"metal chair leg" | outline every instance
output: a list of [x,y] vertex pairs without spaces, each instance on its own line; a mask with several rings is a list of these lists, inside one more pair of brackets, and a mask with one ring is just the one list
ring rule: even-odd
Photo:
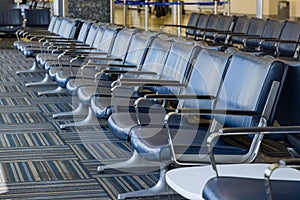
[[105,170],[110,169],[122,170],[136,172],[138,167],[139,172],[153,171],[159,169],[161,163],[157,162],[145,160],[143,157],[141,157],[139,153],[137,153],[134,149],[133,155],[127,160],[122,162],[105,165],[102,165],[98,166],[97,171],[99,173],[104,173]]
[[38,92],[38,96],[40,96],[50,94],[60,94],[67,93],[67,92],[66,88],[63,88],[59,86],[55,89],[53,90],[42,91]]
[[168,186],[165,178],[167,170],[167,167],[161,167],[160,176],[159,181],[152,187],[148,189],[141,190],[127,193],[120,194],[118,195],[118,199],[121,200],[128,198],[148,197],[152,196],[165,195],[175,194],[175,192]]
[[38,65],[36,61],[34,61],[32,67],[30,69],[24,70],[20,70],[16,71],[16,74],[26,73],[30,73],[43,72],[44,70],[38,67]]
[[46,72],[44,79],[42,81],[36,82],[26,83],[25,86],[28,87],[33,86],[37,86],[52,85],[56,85],[56,81],[55,83],[53,80],[52,81],[50,77]]
[[84,120],[77,122],[75,122],[67,124],[61,124],[60,127],[61,129],[65,129],[66,128],[78,126],[82,127],[83,126],[87,126],[100,125],[98,120],[96,116],[94,114],[91,108],[89,106],[88,110],[88,114],[87,116]]
[[69,117],[74,116],[87,115],[88,113],[88,107],[84,105],[81,102],[76,109],[72,111],[68,112],[64,112],[58,113],[53,114],[52,117],[55,119],[61,117]]

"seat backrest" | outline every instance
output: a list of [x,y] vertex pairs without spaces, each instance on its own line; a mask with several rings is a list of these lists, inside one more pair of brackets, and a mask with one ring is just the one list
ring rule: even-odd
[[71,31],[72,28],[71,19],[67,18],[62,18],[61,24],[59,26],[57,32],[54,33],[56,34],[63,37],[65,34],[66,39],[67,37],[67,36]]
[[[233,29],[236,22],[237,18],[236,16],[225,16],[221,15],[217,25],[216,28],[217,31],[224,31],[231,32]],[[207,32],[206,34],[205,32],[205,37],[208,38],[213,39],[215,43],[216,42],[220,42],[224,43],[226,40],[226,34],[222,34],[220,33],[215,35],[214,32]]]
[[[262,34],[261,35],[261,39],[259,38],[255,40],[251,39],[245,41],[245,45],[248,46],[252,46],[257,47],[262,44],[265,39],[271,38],[275,38],[275,39],[279,38],[281,32],[283,27],[284,27],[284,23],[285,22],[272,19],[267,19],[266,21],[266,25],[264,29]],[[274,42],[273,45],[274,47]]]
[[[217,30],[215,31],[206,31],[204,34],[204,39],[206,40],[208,39],[216,41],[225,41],[226,37],[224,34],[216,34],[219,31],[232,31],[233,25],[234,25],[234,21],[235,17],[233,16],[229,16],[219,15],[219,19],[217,24],[215,25],[216,26],[211,28]],[[220,36],[222,35],[222,37]],[[219,39],[218,37],[219,35]]]
[[35,27],[41,28],[42,27],[48,27],[50,22],[50,10],[48,9],[24,9],[24,14],[26,21],[25,20],[25,25],[26,29],[29,29]]
[[[300,33],[300,24],[299,22],[291,21],[287,21],[284,28],[281,33],[279,41],[282,40],[284,41],[285,40],[298,42],[299,41]],[[278,44],[277,51],[278,51],[276,56],[292,57],[295,55],[298,44],[296,43],[287,43],[283,42]]]
[[279,38],[282,30],[285,24],[283,21],[276,20],[272,19],[269,19],[268,18],[266,27],[262,35],[262,37],[267,38]]
[[266,20],[259,18],[251,18],[249,24],[248,30],[246,34],[247,35],[263,36],[262,35],[262,34],[267,24],[268,20]]
[[78,20],[70,19],[65,21],[67,22],[63,24],[62,22],[60,30],[59,33],[59,35],[64,38],[75,38],[76,36],[77,31],[79,27],[78,26],[80,22]]
[[250,19],[248,17],[244,16],[240,16],[236,18],[238,19],[237,20],[235,24],[233,29],[233,33],[241,33],[246,34],[246,33],[248,30]]
[[0,26],[22,26],[22,22],[21,9],[10,9],[6,10],[0,10]]
[[[248,36],[261,36],[263,32],[266,25],[266,21],[262,19],[256,18],[251,18],[249,21],[246,33],[245,34],[246,38]],[[244,36],[233,36],[232,39],[232,43],[236,44],[240,44],[243,45],[244,43]],[[258,43],[256,45],[257,46],[260,44]],[[256,44],[252,44],[254,45]]]
[[57,16],[52,16],[50,22],[49,23],[48,30],[49,32],[53,32],[53,30],[58,18]]
[[171,45],[174,40],[165,35],[164,36],[160,35],[159,37],[155,37],[152,42],[148,49],[143,62],[142,71],[148,71],[155,72],[159,76],[162,72],[165,65],[166,60],[168,56]]
[[117,34],[112,45],[110,52],[111,57],[117,58],[121,58],[125,63],[125,59],[127,54],[129,50],[129,47],[131,44],[132,39],[135,33],[136,33],[134,29],[129,29],[125,28],[125,29],[120,30]]
[[[215,109],[234,110],[248,110],[256,112],[258,116],[262,116],[264,109],[271,111],[268,115],[264,114],[264,116],[267,121],[268,125],[272,124],[275,110],[275,103],[277,100],[277,96],[274,102],[267,102],[270,92],[274,92],[273,95],[278,93],[279,88],[274,87],[276,82],[278,87],[282,87],[286,69],[286,68],[284,63],[280,62],[269,56],[257,59],[257,57],[243,52],[233,54],[225,77],[215,105]],[[243,127],[258,126],[259,121],[259,117],[241,116],[234,116],[230,115],[224,116],[220,116],[216,115],[214,118],[226,127]]]
[[57,34],[58,34],[60,27],[63,21],[64,19],[65,21],[65,19],[61,17],[57,17],[57,18],[54,25],[52,32],[52,33]]
[[[197,13],[191,13],[188,21],[187,26],[193,27],[197,27],[196,26],[200,18],[201,14]],[[194,36],[195,34],[195,28],[187,28],[185,34],[186,32],[186,36]]]
[[[186,41],[181,41],[177,37],[174,42],[172,44],[167,58],[166,63],[160,77],[161,80],[174,80],[178,81],[183,84],[187,84],[187,79],[190,73],[190,71],[192,67],[192,63],[196,55],[202,48],[202,47],[194,45],[194,43]],[[174,92],[176,93],[180,92],[178,88],[170,89],[169,89],[165,87],[161,87],[158,89],[158,93],[162,93],[165,94]]]
[[209,17],[207,24],[206,29],[215,29],[219,21],[220,17],[220,15],[211,14]]
[[[291,62],[287,73],[285,82],[282,90],[282,94],[278,103],[278,107],[276,115],[276,120],[280,125],[285,126],[299,126],[300,124],[300,103],[299,105],[300,99],[300,63],[298,62]],[[297,148],[300,148],[299,144]],[[296,136],[298,137],[298,133]],[[293,147],[295,147],[294,144]]]
[[197,30],[198,29],[202,29],[206,28],[208,21],[210,15],[206,14],[201,14],[199,17],[199,19],[197,23],[195,32],[195,36],[196,38]]
[[125,63],[129,64],[133,64],[139,66],[139,70],[142,65],[145,56],[149,46],[155,36],[150,32],[136,32],[138,33],[134,34],[130,43],[127,54],[125,58]]
[[[230,53],[226,53],[213,50],[206,49],[202,49],[196,57],[194,62],[193,67],[189,76],[187,86],[183,92],[183,93],[188,94],[203,95],[207,95],[218,96],[218,93],[223,80],[226,73],[229,62],[231,55]],[[213,101],[203,100],[205,101],[184,100],[183,106],[186,108],[195,108],[199,107],[204,108],[212,108],[213,104]]]
[[85,42],[85,44],[86,44],[92,47],[97,48],[101,41],[104,34],[105,28],[106,30],[106,25],[101,24],[93,23],[91,27],[90,28],[89,33]]
[[84,21],[81,26],[80,29],[79,33],[78,34],[77,41],[84,43],[86,41],[88,33],[89,33],[89,30],[92,24],[92,22],[90,21]]
[[203,37],[205,33],[205,29],[211,29],[211,30],[216,28],[217,25],[220,18],[220,16],[219,15],[211,14],[210,16],[209,14],[206,25],[203,29],[204,30],[196,30],[196,35],[197,37],[201,37],[201,38]]
[[107,25],[109,26],[105,26],[105,29],[100,41],[98,43],[98,40],[93,43],[93,47],[94,47],[99,51],[109,53],[111,52],[111,49],[114,41],[117,34],[121,29],[120,27],[112,25]]

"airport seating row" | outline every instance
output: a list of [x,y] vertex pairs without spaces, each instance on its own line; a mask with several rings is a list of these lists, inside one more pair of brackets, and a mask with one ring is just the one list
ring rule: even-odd
[[15,33],[16,31],[24,29],[43,29],[48,27],[50,20],[50,10],[48,9],[25,9],[24,12],[24,17],[22,14],[22,10],[17,8],[13,9],[1,9],[0,12],[0,32],[7,33],[11,35]]
[[[73,111],[53,114],[53,118],[87,114],[83,121],[75,121],[69,124],[61,123],[60,128],[92,126],[106,126],[120,140],[127,141],[133,147],[133,155],[129,160],[109,165],[102,165],[97,168],[99,173],[107,173],[106,169],[130,170],[134,172],[140,170],[142,174],[150,170],[160,170],[160,180],[152,188],[118,195],[119,199],[162,195],[174,193],[166,183],[179,193],[188,198],[202,198],[202,188],[204,198],[221,199],[226,196],[213,186],[219,182],[216,163],[226,166],[225,163],[238,163],[231,167],[227,175],[235,177],[235,171],[231,169],[253,167],[257,179],[264,178],[258,172],[266,169],[268,165],[247,164],[255,161],[264,135],[270,132],[283,133],[296,133],[300,130],[298,126],[286,127],[277,127],[273,126],[277,116],[286,86],[285,84],[290,81],[289,71],[291,67],[290,61],[274,58],[280,54],[293,59],[292,49],[288,49],[288,53],[283,53],[285,48],[279,48],[278,40],[272,40],[277,53],[270,56],[267,51],[251,53],[229,48],[226,41],[221,49],[219,45],[211,45],[206,41],[200,41],[159,32],[150,32],[142,30],[69,18],[53,17],[47,31],[19,32],[15,46],[27,56],[35,56],[33,67],[26,71],[18,71],[17,74],[45,71],[45,78],[40,82],[31,83],[28,79],[27,87],[55,84],[57,89],[50,91],[38,91],[38,95],[66,93],[77,97],[79,101],[78,107]],[[192,183],[192,179],[184,178],[175,179],[177,175],[195,168],[182,166],[195,165],[205,165],[197,168],[202,176],[200,184],[185,188],[184,182]],[[238,143],[232,143],[228,139],[235,139],[237,136],[244,135],[251,141],[247,147]],[[285,42],[298,46],[298,40],[286,37]],[[231,41],[241,36],[226,32]],[[288,177],[283,175],[282,179],[299,174],[293,171]],[[237,20],[246,21],[244,17],[237,17]],[[255,30],[263,27],[250,26]],[[181,167],[171,169],[175,164]],[[289,148],[293,145],[286,141]],[[224,185],[229,185],[226,178]],[[245,170],[240,176],[247,174]],[[253,178],[249,172],[248,177]]]
[[[225,49],[230,46],[234,46],[241,50],[249,52],[264,52],[264,54],[268,54],[275,57],[294,58],[299,58],[298,51],[298,46],[300,26],[299,22],[289,20],[281,21],[283,20],[266,19],[252,18],[245,16],[228,16],[211,14],[195,13],[191,13],[187,26],[180,26],[186,29],[186,36],[197,40],[201,40],[206,42],[210,45],[220,46]],[[170,25],[174,27],[178,25]]]

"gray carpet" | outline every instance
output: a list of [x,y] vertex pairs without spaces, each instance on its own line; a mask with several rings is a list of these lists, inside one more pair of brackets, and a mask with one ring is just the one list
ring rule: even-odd
[[[97,166],[102,163],[109,163],[118,162],[130,157],[133,149],[125,142],[119,141],[108,129],[98,126],[83,128],[71,128],[64,131],[59,129],[59,124],[68,122],[73,119],[52,119],[52,113],[68,111],[73,108],[72,99],[68,94],[37,97],[37,91],[42,91],[50,87],[33,87],[27,88],[23,85],[27,82],[42,80],[42,73],[22,74],[16,75],[16,70],[27,69],[31,66],[33,59],[24,57],[21,53],[11,47],[14,40],[2,38],[0,43],[0,161],[2,172],[0,176],[0,198],[5,199],[117,199],[117,194],[151,187],[159,178],[158,172],[148,172],[144,174],[113,170],[109,170],[103,174],[97,174]],[[172,195],[156,198],[171,199],[184,199],[178,195]]]

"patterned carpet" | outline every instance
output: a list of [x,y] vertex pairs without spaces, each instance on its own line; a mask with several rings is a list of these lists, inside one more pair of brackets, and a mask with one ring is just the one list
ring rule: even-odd
[[[52,95],[38,97],[36,92],[48,89],[50,87],[32,87],[28,88],[24,86],[26,82],[42,80],[42,73],[22,74],[16,75],[16,70],[27,69],[31,66],[33,59],[25,57],[12,47],[13,39],[1,38],[0,43],[0,166],[0,189],[0,199],[117,199],[117,194],[151,187],[159,178],[158,172],[150,172],[143,174],[128,172],[120,172],[116,170],[109,170],[103,174],[97,174],[97,166],[102,163],[111,163],[124,160],[131,156],[132,150],[126,142],[122,142],[115,138],[107,128],[98,126],[83,128],[71,128],[64,131],[59,129],[59,124],[68,122],[73,119],[52,119],[52,114],[57,112],[68,111],[72,109],[72,98],[67,95]],[[154,197],[161,199],[184,199],[178,195],[171,195],[162,197]]]

